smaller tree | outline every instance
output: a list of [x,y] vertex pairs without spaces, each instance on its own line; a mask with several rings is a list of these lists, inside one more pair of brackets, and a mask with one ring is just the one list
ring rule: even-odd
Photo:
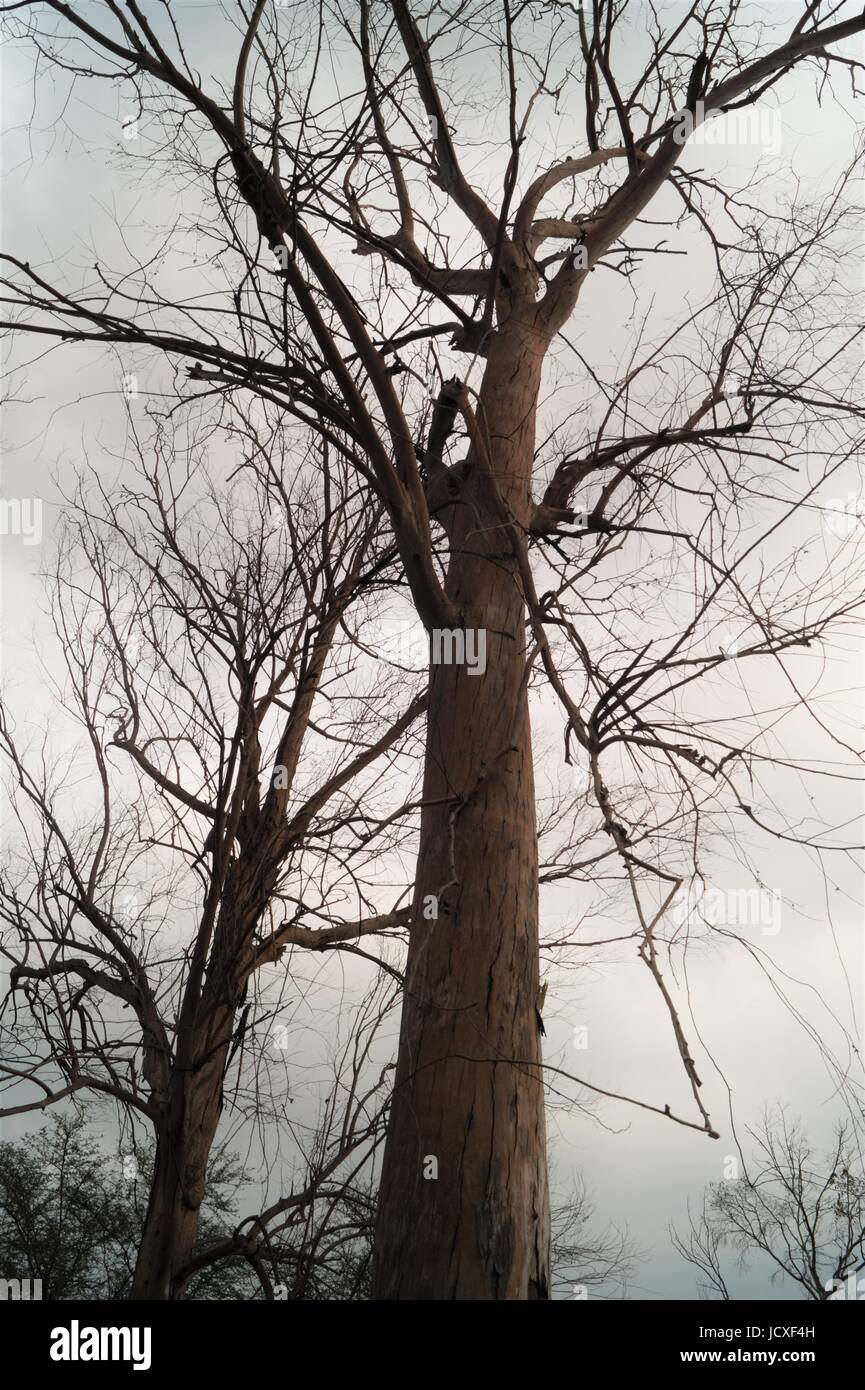
[[748,1131],[755,1142],[754,1168],[738,1179],[709,1185],[698,1218],[689,1213],[690,1229],[683,1237],[672,1227],[671,1239],[678,1252],[701,1272],[698,1287],[702,1296],[731,1299],[723,1264],[723,1251],[735,1251],[739,1272],[748,1268],[754,1256],[764,1255],[772,1263],[772,1280],[791,1279],[810,1301],[826,1301],[844,1285],[847,1277],[865,1265],[865,1184],[859,1116],[835,1124],[833,1144],[824,1152],[815,1150],[797,1122],[790,1122],[783,1106],[767,1112],[760,1127]]

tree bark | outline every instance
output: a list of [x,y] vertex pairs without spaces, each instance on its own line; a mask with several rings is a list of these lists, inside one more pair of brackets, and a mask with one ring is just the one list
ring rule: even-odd
[[447,590],[461,612],[466,629],[486,632],[486,671],[473,675],[466,665],[431,665],[422,823],[395,1085],[380,1188],[373,1297],[388,1299],[545,1299],[550,1296],[548,1191],[540,1040],[536,1010],[539,986],[537,846],[531,736],[526,685],[526,615],[515,543],[524,546],[529,517],[536,405],[544,345],[533,330],[498,333],[491,346],[477,413],[500,495],[520,530],[505,525],[473,453],[464,496],[452,512]]
[[[183,1297],[184,1289],[177,1280],[191,1258],[197,1233],[201,1204],[205,1194],[208,1161],[222,1106],[222,1089],[225,1045],[214,1048],[209,1059],[192,1075],[175,1071],[171,1077],[166,1113],[158,1131],[156,1152],[148,1206],[139,1247],[131,1294],[133,1300],[163,1301]],[[230,1037],[231,1016],[223,1020]]]

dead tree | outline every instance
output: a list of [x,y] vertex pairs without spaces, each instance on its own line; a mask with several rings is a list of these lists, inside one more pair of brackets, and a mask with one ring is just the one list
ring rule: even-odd
[[822,1152],[780,1106],[766,1113],[761,1125],[748,1130],[754,1149],[741,1175],[708,1188],[699,1217],[691,1216],[689,1230],[683,1237],[672,1229],[673,1244],[682,1257],[702,1273],[702,1291],[730,1300],[729,1272],[725,1268],[725,1254],[733,1256],[740,1271],[747,1268],[754,1258],[769,1260],[773,1281],[785,1281],[810,1301],[826,1301],[833,1297],[857,1298],[865,1262],[865,1179],[862,1161],[861,1112],[836,1122],[831,1145]]

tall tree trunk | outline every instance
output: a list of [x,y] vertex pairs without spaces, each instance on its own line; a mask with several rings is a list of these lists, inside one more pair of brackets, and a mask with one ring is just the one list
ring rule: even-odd
[[[466,665],[431,664],[423,814],[397,1069],[379,1198],[374,1297],[393,1299],[545,1299],[549,1297],[549,1207],[537,1004],[538,994],[538,876],[533,767],[526,684],[525,610],[512,530],[504,525],[474,460],[462,505],[454,507],[447,589],[463,614],[465,627],[486,633],[486,671],[474,675]],[[491,348],[478,411],[501,496],[520,527],[528,528],[535,413],[543,346],[532,334],[498,334]]]
[[[192,1074],[176,1071],[171,1076],[165,1117],[159,1129],[148,1207],[138,1251],[131,1295],[134,1300],[161,1301],[183,1296],[183,1289],[178,1286],[178,1277],[191,1258],[197,1233],[201,1204],[205,1194],[207,1166],[222,1107],[222,1088],[225,1046],[213,1048],[209,1060]],[[232,1014],[220,1021],[230,1038]]]

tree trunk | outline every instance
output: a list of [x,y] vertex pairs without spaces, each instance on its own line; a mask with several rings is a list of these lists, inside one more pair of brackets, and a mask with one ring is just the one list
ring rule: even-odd
[[[381,1180],[373,1297],[389,1299],[545,1299],[549,1297],[549,1212],[540,1039],[536,1010],[539,986],[537,845],[531,739],[526,688],[525,609],[513,537],[473,461],[463,502],[453,510],[447,591],[462,612],[466,629],[486,632],[486,671],[473,674],[467,665],[432,664],[421,835],[395,1086]],[[493,339],[477,413],[501,496],[525,535],[529,514],[535,412],[543,348],[534,335],[514,332]]]
[[149,1201],[137,1257],[131,1299],[161,1301],[183,1297],[183,1290],[177,1279],[191,1258],[197,1233],[201,1203],[205,1194],[208,1161],[221,1112],[224,1048],[216,1048],[209,1062],[191,1075],[175,1071],[171,1078],[166,1116],[159,1130]]

